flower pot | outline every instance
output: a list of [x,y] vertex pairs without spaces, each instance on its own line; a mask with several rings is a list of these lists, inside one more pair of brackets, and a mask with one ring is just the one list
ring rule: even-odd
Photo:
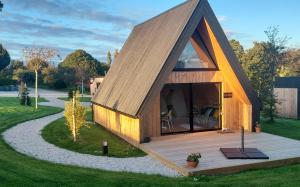
[[256,133],[260,133],[261,132],[261,128],[259,127],[254,128],[256,129]]
[[187,166],[189,167],[196,168],[198,164],[198,162],[188,161],[187,162]]

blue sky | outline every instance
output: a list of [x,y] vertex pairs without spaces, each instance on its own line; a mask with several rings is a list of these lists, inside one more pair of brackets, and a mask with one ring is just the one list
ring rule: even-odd
[[[62,57],[76,49],[84,49],[98,59],[104,60],[108,50],[120,49],[125,41],[134,25],[144,21],[180,3],[184,2],[184,0],[1,0],[4,4],[3,12],[0,13],[0,41],[7,49],[13,59],[18,59],[22,58],[22,50],[24,47],[41,46],[53,47],[59,50]],[[268,26],[273,26],[278,25],[282,36],[288,36],[290,39],[288,45],[290,47],[300,47],[300,13],[299,9],[300,5],[300,0],[209,0],[212,7],[228,37],[236,39],[240,41],[247,48],[252,46],[253,41],[261,41],[266,39],[264,33]]]

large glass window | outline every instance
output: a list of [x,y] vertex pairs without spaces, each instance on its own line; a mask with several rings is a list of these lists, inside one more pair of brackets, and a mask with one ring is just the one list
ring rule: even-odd
[[221,129],[220,110],[221,103],[220,100],[220,84],[209,83],[197,84],[191,84],[171,84],[165,85],[161,93],[161,130],[162,134],[176,133],[185,132],[190,132],[212,130]]
[[175,67],[175,70],[197,69],[216,69],[216,67],[208,53],[207,49],[205,49],[204,45],[200,44],[198,44],[195,40],[191,39],[190,39],[179,58],[177,63]]

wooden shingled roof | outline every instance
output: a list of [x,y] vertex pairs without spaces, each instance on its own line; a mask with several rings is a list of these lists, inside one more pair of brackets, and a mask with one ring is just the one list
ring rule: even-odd
[[[173,69],[180,55],[189,39],[192,36],[205,12],[211,10],[207,0],[189,0],[184,3],[177,6],[143,23],[136,26],[125,43],[116,60],[112,65],[110,69],[92,101],[94,103],[107,108],[135,117],[139,115],[145,106],[151,102],[151,98],[161,89],[168,76]],[[238,64],[234,69],[238,73],[237,77],[240,79],[243,86],[252,103],[258,103],[256,96],[251,87],[248,80],[242,70],[235,57],[234,63]],[[218,23],[216,28],[222,31],[221,36],[227,40],[227,39]],[[217,22],[215,15],[211,12],[215,20]],[[232,51],[229,55],[234,55]]]

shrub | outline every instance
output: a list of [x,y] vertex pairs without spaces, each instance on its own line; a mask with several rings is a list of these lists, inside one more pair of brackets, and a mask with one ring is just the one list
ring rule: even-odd
[[0,86],[1,86],[16,85],[17,83],[17,81],[11,79],[5,78],[0,78]]
[[54,88],[59,89],[63,89],[67,87],[66,83],[62,80],[58,79],[60,80],[56,80],[53,85]]
[[23,89],[22,87],[20,99],[20,104],[26,106],[31,106],[31,100],[29,96],[29,93],[27,87],[24,87]]
[[199,158],[201,158],[201,154],[199,153],[192,153],[194,154],[190,154],[187,158],[187,161],[192,162],[197,162],[198,163],[199,162]]

